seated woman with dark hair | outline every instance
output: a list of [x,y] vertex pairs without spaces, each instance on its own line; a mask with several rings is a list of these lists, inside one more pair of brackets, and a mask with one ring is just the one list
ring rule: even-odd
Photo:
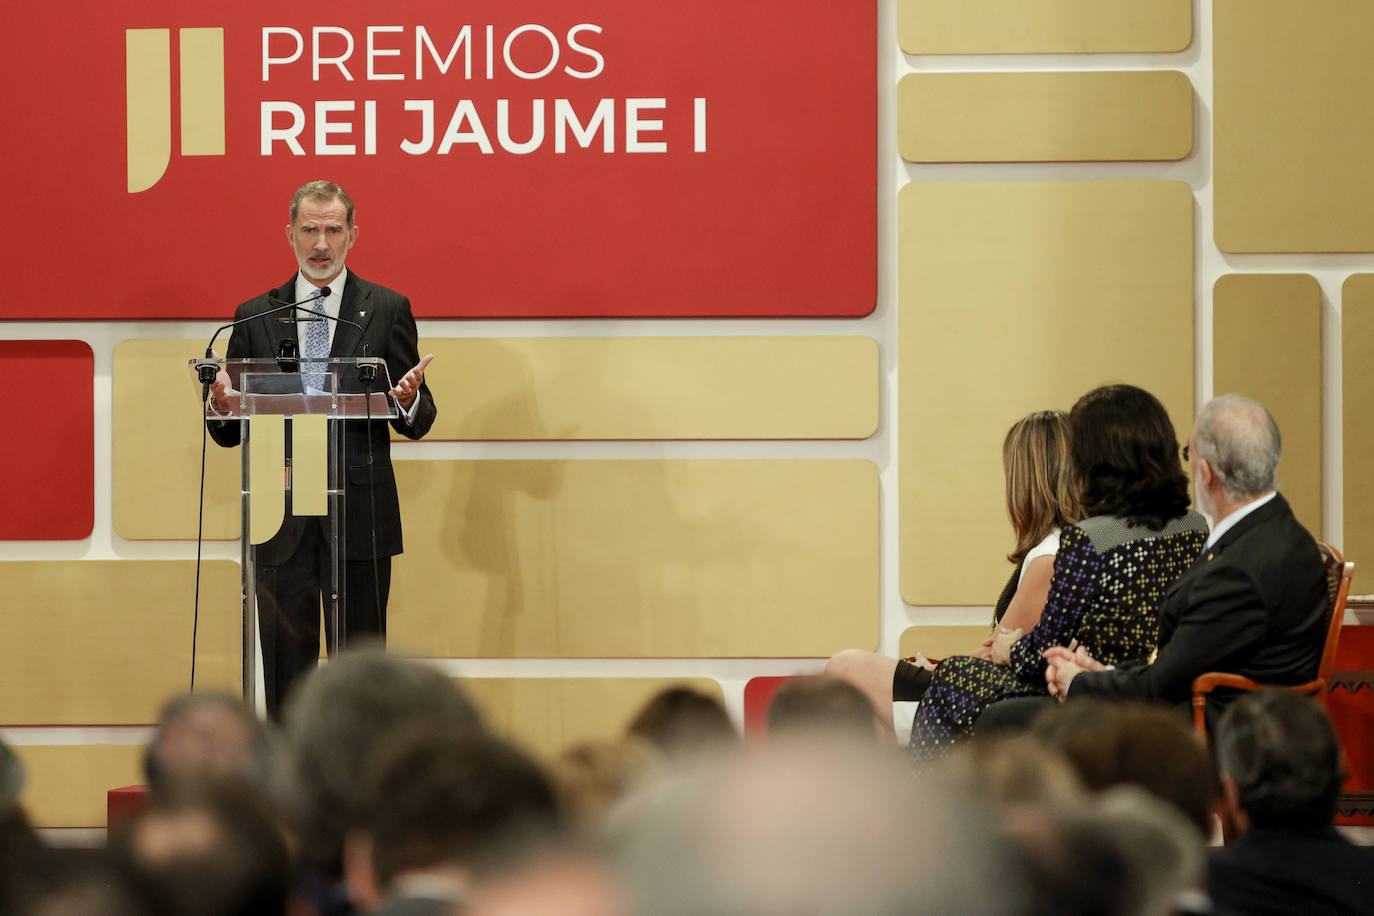
[[1079,400],[1070,413],[1070,455],[1086,519],[1063,530],[1044,609],[1037,623],[1009,645],[1004,665],[983,657],[953,656],[934,666],[914,723],[910,746],[917,760],[938,757],[972,730],[973,722],[986,706],[1006,698],[1046,694],[1044,649],[1077,643],[1108,665],[1150,654],[1157,636],[1157,610],[1165,588],[1198,557],[1208,532],[1204,519],[1188,509],[1187,477],[1182,469],[1177,438],[1166,411],[1154,396],[1131,385],[1113,385],[1095,389]]
[[[1020,633],[1035,626],[1045,605],[1061,530],[1081,518],[1070,462],[1068,416],[1061,411],[1038,411],[1015,422],[1002,443],[1006,506],[1017,543],[1007,558],[1015,567],[995,606],[993,623],[999,634]],[[899,660],[868,651],[852,649],[835,654],[826,664],[825,675],[856,685],[868,698],[885,730],[895,734],[892,702],[918,700],[929,683],[931,663],[919,654],[912,660]],[[987,639],[971,653],[983,659],[993,659],[994,648],[1001,650],[1004,637]]]

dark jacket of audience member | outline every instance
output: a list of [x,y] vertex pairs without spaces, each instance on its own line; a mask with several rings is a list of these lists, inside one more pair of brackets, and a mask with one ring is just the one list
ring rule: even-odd
[[1221,911],[1248,914],[1374,914],[1374,854],[1345,840],[1332,826],[1337,798],[1344,777],[1337,738],[1328,718],[1315,700],[1276,689],[1238,698],[1219,723],[1214,741],[1227,799],[1237,812],[1243,835],[1213,855],[1209,867],[1209,892]]

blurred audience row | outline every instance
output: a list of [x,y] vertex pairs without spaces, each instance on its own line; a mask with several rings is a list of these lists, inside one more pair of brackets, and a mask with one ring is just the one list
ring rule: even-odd
[[[919,773],[881,725],[868,699],[853,685],[828,677],[794,677],[774,697],[762,740],[742,742],[718,700],[679,687],[653,698],[621,736],[571,747],[545,766],[487,730],[459,683],[427,665],[368,650],[350,652],[310,676],[291,700],[282,735],[227,695],[199,694],[171,701],[146,755],[149,802],[143,813],[111,828],[107,850],[49,848],[28,825],[18,801],[24,778],[16,757],[0,744],[0,912],[9,914],[203,914],[472,914],[476,916],[805,916],[947,914],[1374,913],[1374,858],[1331,826],[1343,774],[1340,746],[1320,703],[1286,691],[1256,692],[1233,703],[1212,735],[1213,755],[1183,718],[1158,705],[1093,700],[1049,706],[1024,734],[975,737]],[[1236,838],[1222,849],[1206,849],[1220,818]]]

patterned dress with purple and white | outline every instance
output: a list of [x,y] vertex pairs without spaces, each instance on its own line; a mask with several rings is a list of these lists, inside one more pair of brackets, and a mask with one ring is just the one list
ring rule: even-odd
[[1007,698],[1047,693],[1043,652],[1052,646],[1067,646],[1074,639],[1095,659],[1110,665],[1148,656],[1157,643],[1157,612],[1165,589],[1198,558],[1208,533],[1204,518],[1191,510],[1157,531],[1110,516],[1093,517],[1063,530],[1055,562],[1048,597],[1039,623],[1012,645],[1010,665],[1003,666],[969,656],[952,656],[939,663],[917,711],[909,748],[920,761],[938,757],[971,731],[974,720],[988,705]]

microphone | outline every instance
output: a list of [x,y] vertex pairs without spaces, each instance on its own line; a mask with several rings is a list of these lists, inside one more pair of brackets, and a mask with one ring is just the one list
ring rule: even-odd
[[[312,309],[303,308],[303,304],[328,297],[332,291],[326,286],[319,290],[316,296],[291,304],[297,311],[305,313],[308,317],[302,320],[315,321],[328,320],[348,325],[358,330],[362,351],[358,370],[360,381],[369,388],[375,380],[378,369],[382,361],[369,355],[369,345],[365,338],[362,326],[354,321],[322,312],[316,312]],[[275,320],[286,321],[293,320],[289,317],[283,317]],[[275,296],[269,291],[269,298],[276,302]],[[290,359],[288,354],[280,354],[281,358]]]
[[[196,361],[197,376],[204,386],[202,400],[208,397],[209,387],[214,381],[218,372],[218,365],[214,358],[213,347],[218,335],[227,329],[280,312],[298,308],[309,302],[324,298],[329,294],[329,288],[325,287],[312,296],[295,303],[287,303],[260,313],[230,322],[216,329],[207,345],[204,358]],[[270,301],[279,302],[270,290],[267,295]],[[301,308],[313,316],[313,310]]]

